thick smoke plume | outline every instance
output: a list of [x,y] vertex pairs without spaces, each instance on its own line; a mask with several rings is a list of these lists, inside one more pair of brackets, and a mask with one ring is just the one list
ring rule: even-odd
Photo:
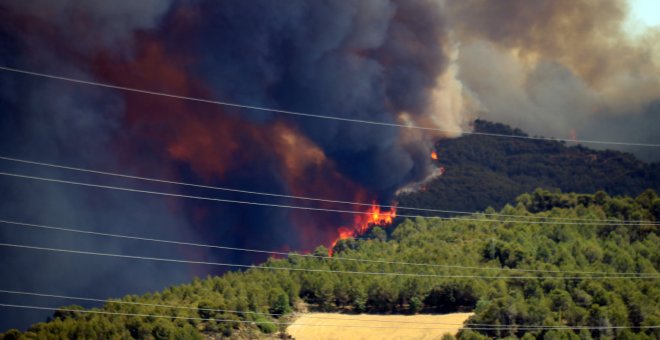
[[[0,3],[0,65],[170,93],[336,117],[441,128],[444,133],[308,118],[232,108],[63,83],[2,72],[0,76],[0,152],[5,155],[209,185],[351,201],[389,203],[399,188],[417,188],[437,172],[431,164],[432,145],[438,138],[457,137],[477,114],[516,125],[540,135],[566,137],[572,129],[579,138],[616,139],[658,143],[659,83],[658,30],[632,37],[622,27],[628,11],[625,1],[488,1],[374,1],[368,0],[342,1],[17,1]],[[355,215],[232,205],[77,188],[0,178],[0,188],[11,199],[0,207],[1,216],[29,222],[77,226],[93,230],[263,249],[304,250],[335,240],[338,226],[351,226]],[[102,297],[153,290],[200,275],[220,272],[204,268],[124,262],[0,249],[6,287]],[[2,241],[109,251],[133,254],[253,263],[264,259],[237,253],[166,247],[44,233],[1,226]],[[131,182],[1,163],[3,169],[46,176],[123,185],[187,194],[357,211],[357,207]],[[1,326],[20,326],[44,318],[45,314],[3,314]]]
[[[441,77],[447,70],[449,44],[441,8],[436,1],[349,1],[309,3],[293,1],[285,4],[259,1],[248,3],[231,2],[222,6],[204,5],[197,7],[196,21],[189,26],[192,34],[201,38],[185,47],[204,57],[196,69],[211,87],[217,97],[237,100],[245,103],[332,116],[396,123],[409,121],[414,124],[438,122],[448,130],[459,131],[465,117],[456,117],[453,111],[434,102],[434,92],[441,84]],[[343,176],[364,186],[371,192],[386,195],[405,182],[423,177],[428,172],[428,145],[411,138],[399,129],[335,121],[319,121],[315,119],[285,119],[316,145],[334,162]]]
[[[451,133],[435,134],[396,128],[285,116],[87,87],[10,74],[2,74],[2,153],[26,158],[206,184],[297,195],[366,202],[390,200],[395,190],[408,182],[420,180],[430,172],[430,148],[436,137],[454,135],[469,122],[461,85],[456,80],[455,45],[450,39],[440,5],[434,1],[287,1],[112,2],[7,2],[1,6],[2,65],[164,92],[339,117],[440,127]],[[104,232],[135,233],[152,237],[278,250],[307,250],[336,239],[338,227],[353,224],[354,215],[251,207],[154,197],[3,179],[0,184],[15,199],[0,210],[7,216],[28,222],[77,226]],[[196,274],[214,272],[206,268],[176,268],[171,266],[43,254],[2,249],[8,287],[81,295],[105,296],[154,290]],[[250,264],[263,259],[245,254],[127,244],[123,242],[46,234],[2,226],[3,241],[76,248],[122,253],[213,259]],[[165,191],[276,203],[312,205],[304,201],[266,198],[123,181],[2,164],[13,171],[140,187]],[[17,321],[34,322],[37,314],[17,314],[2,324],[17,326]],[[353,207],[314,203],[314,207],[359,210]],[[33,271],[17,270],[22,265]]]

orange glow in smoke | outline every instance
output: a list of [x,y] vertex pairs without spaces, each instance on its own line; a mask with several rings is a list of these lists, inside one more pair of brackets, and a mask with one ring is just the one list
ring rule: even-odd
[[438,160],[438,155],[434,150],[431,154],[431,158],[434,160]]

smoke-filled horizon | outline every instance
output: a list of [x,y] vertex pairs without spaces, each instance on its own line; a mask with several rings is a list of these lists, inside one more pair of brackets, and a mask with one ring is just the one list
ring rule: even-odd
[[[541,136],[659,143],[658,127],[660,71],[657,50],[658,30],[650,29],[640,36],[629,36],[623,28],[628,6],[624,1],[511,1],[506,7],[486,1],[159,1],[7,1],[0,5],[0,61],[1,65],[150,90],[337,117],[465,130],[476,117],[509,123]],[[436,139],[456,136],[425,131],[287,116],[78,85],[3,72],[0,76],[0,152],[5,155],[76,166],[212,185],[350,201],[389,203],[398,189],[434,174],[430,152]],[[8,198],[0,208],[2,218],[103,231],[274,250],[309,250],[337,239],[339,227],[353,227],[353,216],[199,202],[0,178],[0,188]],[[5,288],[102,297],[158,290],[196,276],[218,273],[205,268],[0,249]],[[179,247],[154,246],[0,226],[2,241],[132,254],[256,263],[264,257]],[[201,195],[221,195],[209,191],[118,180],[1,162],[2,168],[23,173]],[[2,328],[22,327],[46,317],[48,312],[2,310]],[[657,152],[630,149],[646,159],[658,160]],[[250,196],[222,194],[224,198],[255,200]],[[301,204],[279,198],[262,201]],[[37,301],[59,305],[67,301]],[[314,206],[337,208],[327,203]]]

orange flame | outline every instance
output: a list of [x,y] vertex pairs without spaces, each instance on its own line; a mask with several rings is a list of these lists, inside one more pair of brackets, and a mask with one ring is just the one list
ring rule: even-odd
[[361,235],[366,233],[374,226],[386,226],[392,224],[393,219],[396,217],[396,208],[393,206],[390,211],[381,211],[381,207],[374,203],[365,214],[357,215],[354,222],[357,233]]
[[329,255],[332,256],[332,250],[338,242],[340,240],[349,239],[347,238],[354,237],[356,233],[355,231],[345,227],[341,227],[339,228],[338,229],[339,237],[334,241],[333,242],[329,250]]
[[392,224],[393,220],[396,216],[396,206],[391,206],[389,211],[381,211],[381,207],[373,202],[371,207],[363,214],[356,215],[352,228],[342,227],[338,228],[339,236],[332,244],[329,250],[329,255],[332,256],[334,247],[338,241],[366,234],[369,230],[375,226],[380,226],[384,227]]
[[434,150],[431,154],[431,158],[434,160],[438,160],[438,155]]

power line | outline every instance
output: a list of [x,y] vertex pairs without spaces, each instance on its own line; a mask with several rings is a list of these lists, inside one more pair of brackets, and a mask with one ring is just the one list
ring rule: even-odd
[[190,246],[226,250],[258,253],[276,255],[314,258],[323,259],[347,261],[412,266],[417,266],[439,268],[481,270],[513,271],[524,272],[551,273],[583,274],[616,275],[620,276],[627,275],[643,277],[655,274],[649,273],[621,272],[574,271],[556,270],[524,269],[512,268],[503,268],[476,266],[448,265],[407,262],[378,260],[339,257],[292,253],[235,247],[169,240],[126,235],[91,231],[46,225],[4,220],[0,219],[0,223],[10,224],[22,227],[28,227],[69,232],[92,235],[125,239],[127,239]]
[[591,144],[616,145],[652,147],[660,147],[660,144],[591,140],[584,140],[557,138],[524,136],[520,135],[505,134],[482,132],[474,132],[459,130],[450,130],[434,127],[403,124],[380,121],[375,121],[349,118],[308,113],[241,104],[235,103],[167,93],[116,85],[73,78],[31,71],[4,66],[0,66],[0,70],[51,79],[118,90],[164,97],[191,101],[230,107],[277,113],[322,119],[390,127],[442,132],[447,133],[458,133],[470,135],[478,135],[494,137],[501,137],[521,139],[554,141]]
[[[95,314],[110,315],[131,316],[157,318],[179,319],[204,321],[229,322],[255,324],[267,324],[288,325],[292,325],[295,323],[288,322],[266,321],[235,320],[229,319],[208,318],[164,315],[152,314],[134,313],[114,312],[95,310],[84,310],[65,308],[47,307],[0,303],[0,306],[7,307],[32,309],[49,310],[86,313]],[[349,325],[329,324],[297,324],[301,326],[327,326],[334,327],[339,326],[343,327],[364,328],[400,328],[402,327],[388,326]],[[418,328],[420,329],[453,329],[454,327],[447,328]]]
[[440,278],[471,278],[494,279],[560,279],[564,280],[591,279],[655,279],[660,278],[660,275],[636,276],[567,276],[549,276],[545,277],[537,276],[497,276],[475,275],[457,275],[427,274],[396,272],[378,272],[356,271],[324,269],[316,269],[264,266],[259,266],[238,264],[203,261],[186,260],[132,255],[119,254],[95,252],[56,248],[42,247],[8,243],[0,243],[0,246],[7,247],[46,251],[55,252],[88,255],[145,260],[179,263],[242,268],[279,270],[301,272],[320,272],[340,274],[360,274],[360,275],[417,277]]
[[[120,304],[150,307],[181,309],[199,311],[226,312],[236,314],[246,314],[263,315],[279,317],[286,315],[281,313],[271,313],[248,311],[195,307],[159,304],[130,301],[114,299],[101,299],[52,294],[30,292],[9,290],[0,289],[0,293],[43,297],[52,298],[94,302],[98,302],[110,304]],[[294,313],[291,315],[303,315],[307,318],[313,319],[334,320],[369,322],[394,323],[417,324],[426,324],[450,326],[462,326],[466,324],[462,323],[426,322],[421,321],[389,320],[381,320],[357,318],[344,318],[328,317],[308,315],[304,313]],[[501,325],[474,323],[470,323],[465,326],[490,327],[505,327],[505,325]],[[533,328],[563,327],[561,326],[527,325],[520,325],[526,327]]]
[[[75,167],[58,164],[48,163],[3,156],[0,155],[0,160],[4,160],[21,163],[76,171],[139,180],[160,183],[170,184],[238,193],[302,200],[308,200],[327,203],[332,203],[354,205],[372,207],[373,203],[356,202],[313,197],[290,195],[256,191],[224,187],[206,185],[194,183],[168,180],[149,177],[131,175],[120,173]],[[501,217],[511,217],[531,219],[538,219],[568,221],[593,221],[592,219],[584,218],[570,218],[546,216],[532,216],[511,214],[493,213],[480,213],[481,215]],[[378,205],[382,208],[419,211],[452,214],[474,215],[474,212],[438,209],[409,207],[394,205]],[[640,220],[633,221],[631,220],[601,219],[600,221],[617,223],[615,225],[625,224],[660,225],[660,223]]]
[[[455,327],[407,327],[387,326],[332,324],[307,324],[288,322],[239,320],[193,317],[135,313],[113,312],[107,311],[49,307],[25,305],[0,303],[0,306],[4,307],[71,312],[80,313],[125,316],[145,317],[156,318],[177,319],[205,321],[226,322],[244,323],[253,324],[269,324],[322,327],[338,327],[361,328],[380,328],[395,329],[399,328],[412,329],[427,329],[448,330],[455,329]],[[589,330],[608,329],[629,329],[633,328],[642,329],[653,329],[660,328],[660,325],[640,326],[630,327],[632,326],[538,326],[496,325],[486,328],[472,327],[468,324],[463,328],[468,328],[474,330],[483,330],[487,331],[500,330],[509,330],[513,329],[520,330],[559,330],[563,329],[568,330],[576,330],[585,329]]]
[[[150,194],[164,196],[212,201],[218,202],[260,206],[313,211],[332,212],[360,215],[371,215],[371,212],[356,211],[341,209],[335,209],[297,206],[295,205],[267,203],[258,202],[218,198],[180,194],[121,187],[105,185],[86,183],[74,181],[47,178],[36,176],[23,175],[12,173],[0,172],[0,175],[26,179],[30,179],[58,183],[115,190],[138,193]],[[643,226],[647,224],[616,224],[596,222],[560,222],[547,221],[511,220],[505,221],[494,219],[473,218],[461,217],[424,216],[401,214],[397,214],[397,217],[401,217],[414,218],[418,217],[429,218],[436,218],[442,220],[477,221],[482,222],[510,223],[547,224],[580,225],[589,225],[604,226],[611,225],[618,226],[620,225]]]
[[[52,294],[30,292],[9,290],[0,289],[0,293],[43,297],[83,301],[117,304],[137,305],[138,306],[183,309],[199,311],[226,312],[236,314],[246,314],[263,315],[279,317],[288,314],[278,313],[270,313],[250,311],[246,311],[222,309],[183,306],[160,304],[146,303],[122,300],[110,299],[104,299],[80,297]],[[400,323],[417,324],[427,324],[446,325],[459,326],[464,324],[452,323],[429,322],[411,321],[404,321],[363,319],[347,318],[339,318],[315,316],[306,316],[307,318],[316,319],[339,320],[348,320],[366,322]],[[477,326],[491,326],[488,324],[470,324]],[[304,314],[296,313],[295,314],[303,315]]]
[[44,297],[61,299],[74,300],[93,302],[134,305],[149,307],[157,307],[181,309],[197,310],[234,313],[276,316],[286,315],[279,313],[269,313],[250,311],[245,311],[222,309],[195,307],[160,304],[146,303],[122,300],[114,299],[104,299],[84,297],[77,297],[64,295],[41,293],[10,290],[0,289],[0,293]]
[[[447,132],[459,132],[430,127],[414,126],[393,123],[362,120],[310,114],[284,110],[265,108],[170,94],[75,79],[9,68],[0,66],[0,70],[10,71],[84,84],[135,92],[220,105],[241,108],[318,118],[403,128],[409,128]],[[580,140],[522,136],[491,133],[459,131],[466,134],[526,139],[560,141],[597,144],[624,145],[658,147],[660,144],[634,143],[622,142]],[[255,194],[338,203],[361,205],[371,205],[365,203],[351,202],[299,197],[266,193],[252,192],[236,189],[223,188],[173,182],[169,181],[140,178],[133,176],[113,174],[114,175],[139,179],[156,181],[173,184],[187,185],[222,190]],[[137,258],[153,260],[183,262],[182,260],[153,258],[147,257],[135,257],[126,255],[97,253],[6,244],[0,244],[0,246],[13,246],[43,250],[72,252],[83,254]],[[570,326],[536,326],[530,329],[605,329],[632,328],[624,326],[587,327],[578,326],[574,327]],[[182,318],[172,316],[75,310],[58,308],[60,310],[85,313],[95,313],[134,316],[144,316],[170,318]],[[247,267],[253,268],[286,269],[275,267],[259,267],[240,265],[193,261],[192,263]],[[225,320],[210,318],[191,318],[185,317],[185,319],[193,319],[211,321],[238,322],[261,323],[252,321]],[[131,189],[106,186],[97,186],[104,188],[156,194],[167,194]],[[450,213],[462,213],[471,214],[466,212],[448,211],[432,209],[398,207],[402,209],[409,209]],[[27,176],[15,175],[20,177],[54,181],[64,183],[94,186],[91,184],[61,181]],[[0,304],[0,306],[21,308],[54,309],[45,307],[4,304]],[[312,210],[333,211],[329,209],[311,208],[280,205],[268,205],[271,206]],[[407,273],[386,273],[364,272],[332,271],[338,273],[383,274],[409,274]],[[247,202],[215,199],[231,203],[266,205],[256,202]],[[512,325],[510,327],[502,326],[501,329],[508,329],[512,327],[523,330],[529,328]],[[634,327],[636,328],[660,328],[659,325]],[[502,214],[498,216],[511,216],[532,218],[527,216]],[[211,199],[184,195],[180,196],[201,199]],[[385,326],[381,327],[367,326],[367,328],[394,328]],[[122,237],[121,235],[106,234],[105,236]],[[340,326],[338,325],[305,325],[309,326]],[[366,327],[360,326],[341,325],[341,327]],[[628,224],[632,221],[622,221],[618,224]],[[513,278],[538,278],[536,277],[509,277]],[[491,276],[482,278],[507,278]],[[265,322],[279,324],[292,324],[289,323]],[[348,211],[340,211],[338,212],[359,213]],[[155,240],[163,242],[176,242],[172,241]],[[639,225],[658,225],[649,223]],[[483,330],[492,330],[495,328],[486,328]],[[414,216],[399,215],[403,217],[412,217]],[[285,268],[290,271],[294,268]],[[11,176],[12,174],[0,173]],[[496,222],[503,222],[495,220],[490,220]],[[446,328],[433,328],[437,329],[448,329]]]

